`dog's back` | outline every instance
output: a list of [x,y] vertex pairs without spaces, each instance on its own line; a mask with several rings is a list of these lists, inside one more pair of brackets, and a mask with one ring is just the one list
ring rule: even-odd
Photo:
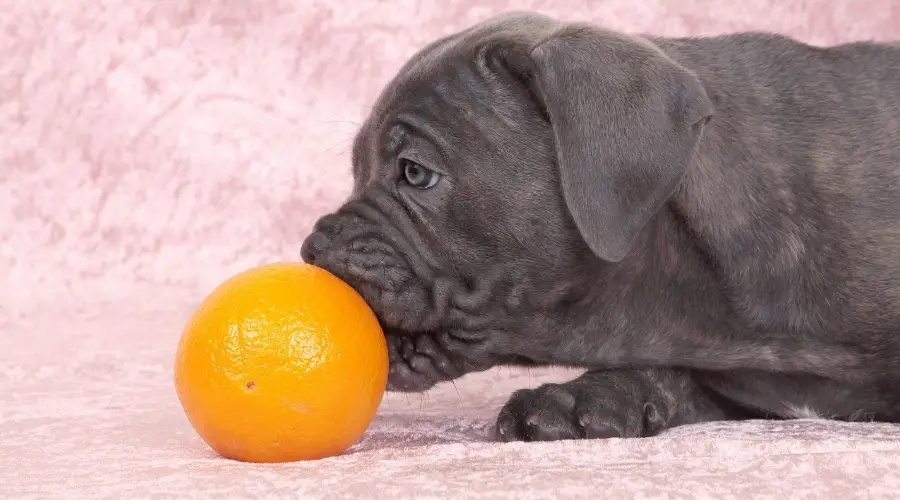
[[[715,263],[721,285],[746,334],[796,340],[798,356],[814,356],[829,346],[842,346],[865,358],[868,374],[856,374],[857,382],[845,384],[809,376],[789,376],[741,371],[713,375],[707,383],[747,405],[773,409],[785,405],[778,413],[788,417],[805,407],[851,418],[855,408],[869,408],[880,418],[895,419],[900,405],[892,385],[900,381],[900,44],[859,42],[827,47],[815,47],[781,36],[754,32],[706,38],[653,39],[667,54],[700,76],[717,110],[704,135],[696,161],[676,199],[701,247]],[[835,381],[844,375],[835,371]]]
[[900,344],[900,45],[859,42],[826,48],[814,47],[777,35],[749,33],[716,37],[688,39],[654,39],[669,55],[699,75],[717,109],[706,132],[696,161],[678,197],[694,230],[727,272],[721,276],[733,304],[750,326],[771,330],[847,336],[852,341],[859,335],[886,334]]

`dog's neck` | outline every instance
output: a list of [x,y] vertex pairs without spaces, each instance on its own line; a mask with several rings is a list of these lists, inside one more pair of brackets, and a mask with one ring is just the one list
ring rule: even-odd
[[[700,330],[716,324],[727,325],[727,318],[715,316],[723,309],[715,278],[703,249],[698,248],[675,204],[668,204],[646,226],[636,246],[626,259],[617,263],[607,263],[595,258],[583,260],[577,280],[546,296],[537,313],[527,319],[530,328],[548,330],[566,329],[575,332],[562,344],[542,344],[537,340],[524,355],[536,361],[549,360],[568,360],[572,365],[623,366],[661,363],[672,356],[669,339],[682,337],[673,333],[686,329]],[[697,316],[686,313],[699,307],[710,312],[706,317],[700,316],[706,325],[692,324]],[[660,325],[672,325],[672,331],[658,331]],[[545,336],[557,342],[559,336]]]

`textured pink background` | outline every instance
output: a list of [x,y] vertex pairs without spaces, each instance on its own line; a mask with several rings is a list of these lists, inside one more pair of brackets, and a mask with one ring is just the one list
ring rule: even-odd
[[501,1],[444,0],[372,1],[195,0],[189,3],[119,0],[84,2],[2,0],[0,4],[0,220],[4,237],[0,247],[0,273],[8,284],[0,288],[1,314],[14,318],[34,310],[90,310],[99,301],[120,303],[122,307],[180,307],[231,273],[270,259],[298,259],[298,247],[316,214],[335,206],[349,189],[349,140],[376,92],[413,51],[435,37],[463,27],[501,10],[531,8],[565,18],[588,19],[625,30],[684,35],[743,29],[776,29],[815,43],[888,36],[900,32],[900,7],[892,0],[743,0],[737,3],[714,0]]
[[[778,471],[789,483],[815,489],[822,471],[844,476],[839,485],[844,496],[885,484],[877,482],[900,469],[899,435],[893,428],[759,427],[702,428],[665,440],[531,446],[459,445],[476,439],[510,390],[542,379],[506,373],[481,375],[420,397],[391,396],[358,455],[339,459],[326,469],[245,469],[216,461],[188,428],[171,389],[171,355],[184,318],[209,290],[232,273],[266,261],[299,259],[299,245],[316,217],[339,203],[349,188],[349,148],[352,134],[381,86],[414,50],[432,39],[507,9],[533,9],[568,19],[588,19],[623,30],[670,35],[713,34],[731,30],[764,29],[788,33],[815,44],[900,35],[900,5],[894,0],[599,0],[517,1],[428,0],[386,1],[358,0],[194,0],[190,2],[138,0],[0,0],[0,335],[0,492],[21,498],[74,492],[116,496],[123,491],[183,493],[199,486],[190,479],[201,473],[220,487],[314,493],[320,481],[349,493],[374,491],[368,481],[406,485],[405,493],[436,491],[452,482],[453,470],[474,470],[500,496],[513,490],[559,492],[552,480],[572,471],[576,495],[604,470],[607,491],[630,491],[629,483],[650,497],[678,484],[724,498],[735,478],[750,476],[747,492],[761,492]],[[507,481],[503,464],[544,463],[528,480]],[[417,483],[421,462],[431,460],[437,483]],[[347,471],[360,471],[361,484],[346,481]],[[818,454],[790,459],[798,449]],[[421,448],[444,442],[457,443],[447,448]],[[420,446],[395,456],[390,449]],[[784,441],[765,442],[769,433]]]

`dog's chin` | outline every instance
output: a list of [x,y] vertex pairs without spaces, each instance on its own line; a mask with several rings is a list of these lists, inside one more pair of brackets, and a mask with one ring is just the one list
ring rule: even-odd
[[389,329],[385,331],[390,360],[387,390],[395,392],[420,392],[428,390],[438,383],[455,378],[461,375],[461,371],[450,353],[440,343],[436,335],[428,333],[412,333]]
[[490,363],[476,362],[471,353],[478,349],[478,344],[474,342],[465,342],[446,332],[411,333],[388,329],[385,331],[390,362],[387,390],[394,392],[423,392],[442,382],[453,380],[467,373],[488,368]]

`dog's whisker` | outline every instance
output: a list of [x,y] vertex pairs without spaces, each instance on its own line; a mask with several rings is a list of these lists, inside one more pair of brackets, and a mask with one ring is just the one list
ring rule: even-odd
[[317,122],[318,125],[344,124],[350,124],[360,128],[360,124],[351,120],[331,120],[329,121],[325,121]]
[[335,111],[332,111],[330,114],[335,117],[339,120],[345,122],[352,123],[357,126],[361,126],[361,123],[354,120],[342,114]]
[[456,393],[460,406],[464,405],[463,404],[462,398],[457,386],[453,380],[449,380],[454,389]]
[[[348,141],[348,139],[343,139],[329,146],[324,149],[323,153],[331,153],[337,148],[345,145]],[[348,151],[349,149],[349,145],[347,149]]]

